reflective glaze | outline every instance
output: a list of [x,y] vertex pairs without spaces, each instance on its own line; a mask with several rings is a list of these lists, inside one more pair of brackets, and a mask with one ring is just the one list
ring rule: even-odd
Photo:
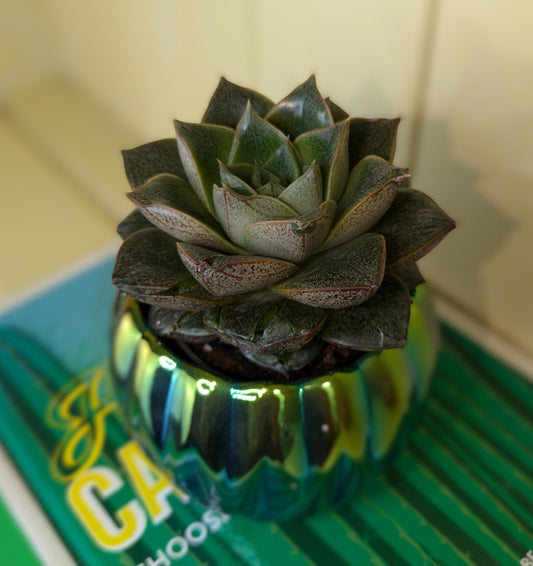
[[426,287],[418,286],[412,307],[407,346],[403,348],[365,355],[353,369],[295,383],[234,382],[214,375],[180,359],[161,343],[146,326],[136,301],[122,293],[117,300],[114,323],[113,368],[121,405],[129,423],[143,445],[161,466],[169,470],[180,487],[205,505],[258,518],[282,521],[306,513],[340,504],[356,492],[367,474],[375,474],[395,454],[428,390],[437,354],[438,328]]

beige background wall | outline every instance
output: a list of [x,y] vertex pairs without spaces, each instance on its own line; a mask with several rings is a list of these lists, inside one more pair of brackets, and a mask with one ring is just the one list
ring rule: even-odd
[[114,224],[128,209],[118,149],[172,134],[172,118],[198,120],[220,76],[257,88],[277,100],[314,72],[323,93],[331,96],[354,115],[402,117],[397,162],[413,169],[415,183],[435,198],[458,221],[459,227],[423,264],[425,274],[439,292],[488,333],[493,333],[533,357],[533,265],[531,252],[533,207],[533,36],[527,27],[533,16],[533,4],[526,0],[515,0],[512,11],[504,0],[375,0],[371,3],[360,0],[105,0],[0,0],[0,144],[3,178],[0,213],[0,299],[8,300],[18,291],[107,245],[115,246]]

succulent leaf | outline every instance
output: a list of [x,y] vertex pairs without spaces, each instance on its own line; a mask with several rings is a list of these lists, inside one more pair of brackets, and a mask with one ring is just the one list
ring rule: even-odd
[[182,164],[178,151],[176,139],[164,139],[148,143],[132,149],[122,151],[126,175],[131,186],[134,190],[142,186],[152,177],[161,173],[167,173],[175,175],[182,178],[186,178],[185,170]]
[[333,119],[335,123],[346,120],[350,115],[335,103],[328,97],[326,96],[325,101],[329,109]]
[[396,276],[401,279],[408,289],[412,291],[419,285],[423,284],[425,280],[415,262],[406,262],[401,264],[390,272],[391,274]]
[[219,308],[213,310],[205,314],[205,321],[207,325],[217,332],[224,341],[238,347],[245,345],[247,346],[246,351],[256,350],[253,344],[259,324],[268,311],[272,308],[271,303],[267,301],[255,303],[246,303],[233,305],[231,309]]
[[323,201],[323,196],[321,176],[320,170],[314,161],[309,166],[303,175],[302,175],[292,183],[279,195],[279,199],[293,208],[302,215],[311,214],[318,208]]
[[393,166],[383,159],[376,156],[367,156],[361,160],[351,172],[342,198],[339,204],[338,213],[338,220],[333,227],[323,249],[327,249],[346,242],[367,231],[381,219],[393,201],[398,189],[400,181],[408,175],[405,171]]
[[219,171],[218,160],[226,163],[231,149],[235,131],[224,126],[218,126],[206,124],[190,124],[175,120],[175,126],[179,153],[189,182],[199,198],[207,209],[214,215],[212,192],[213,184],[219,182]]
[[236,85],[222,77],[209,103],[206,111],[202,119],[202,123],[214,124],[227,126],[235,129],[242,116],[249,101],[254,110],[259,116],[264,117],[273,106],[274,104],[269,98],[256,91]]
[[257,189],[257,193],[264,196],[274,197],[277,198],[283,192],[284,188],[276,178],[273,175],[270,180],[265,184],[261,186]]
[[208,213],[195,193],[187,182],[173,175],[162,174],[152,178],[140,189],[127,195],[152,224],[173,237],[182,241],[192,243],[222,251],[237,253],[243,252],[224,237],[222,227]]
[[244,247],[246,242],[245,231],[248,225],[257,222],[266,220],[289,219],[299,216],[292,208],[275,198],[261,195],[245,196],[238,195],[227,186],[215,186],[213,193],[214,207],[219,220],[229,238],[239,246]]
[[216,297],[210,294],[191,277],[191,278],[174,288],[154,294],[145,294],[133,288],[123,287],[124,291],[139,301],[154,306],[159,306],[170,309],[175,309],[186,310],[192,312],[205,311],[221,305],[231,303],[232,297]]
[[[256,163],[252,168],[252,174],[251,178],[252,186],[258,191],[263,186],[267,183],[271,182],[274,180],[278,180],[276,176],[272,173],[267,171]],[[236,165],[232,167],[239,167]]]
[[187,342],[203,342],[216,339],[217,335],[215,331],[204,323],[204,312],[193,312],[185,310],[171,309],[157,306],[153,306],[149,312],[148,318],[149,326],[158,333],[159,336],[185,340]]
[[262,289],[285,278],[296,270],[296,266],[290,262],[269,257],[260,257],[245,255],[224,255],[192,244],[178,243],[178,251],[184,265],[196,280],[210,293],[216,296],[232,296],[251,292]]
[[226,302],[210,295],[192,277],[181,261],[177,252],[174,238],[155,228],[150,228],[133,234],[124,241],[118,252],[113,275],[113,283],[133,297],[147,303],[191,310],[204,310],[218,304]]
[[214,328],[223,340],[238,347],[247,354],[270,354],[297,350],[301,348],[316,336],[327,318],[327,314],[325,310],[313,308],[293,301],[280,299],[262,304],[243,304],[224,307],[206,314],[206,323]]
[[322,345],[322,341],[315,338],[296,350],[269,354],[249,354],[245,353],[245,356],[258,365],[277,371],[282,374],[285,378],[289,378],[289,372],[302,369],[308,364],[312,362],[316,357]]
[[[250,192],[245,188],[248,187],[254,191],[272,179],[273,175],[257,165],[257,163],[253,164],[245,163],[240,163],[236,164],[225,164],[225,170],[234,176],[234,182],[239,185],[246,184],[244,191],[242,187],[235,191],[243,194]],[[221,184],[225,184],[232,188],[234,188],[231,183],[225,183],[222,174],[222,170],[219,166],[221,177]],[[240,182],[237,181],[238,178]]]
[[455,226],[454,221],[428,196],[421,192],[414,189],[400,189],[388,211],[380,221],[373,227],[373,231],[383,234],[386,240],[388,269],[394,269],[404,263],[419,260],[444,238]]
[[257,163],[262,166],[276,151],[285,141],[285,135],[279,130],[271,124],[257,115],[253,110],[249,102],[245,111],[237,126],[235,135],[228,159],[230,164],[241,163]]
[[395,152],[397,131],[400,119],[375,119],[353,118],[350,121],[350,169],[354,167],[361,159],[368,155],[376,155],[390,162],[392,161]]
[[294,263],[300,263],[307,259],[311,254],[321,246],[328,234],[335,214],[336,206],[335,201],[326,201],[312,214],[291,219],[262,221],[248,225],[244,231],[246,248],[257,254],[284,259]]
[[293,300],[312,306],[331,309],[339,309],[357,305],[369,299],[378,289],[383,278],[385,263],[385,239],[379,234],[367,233],[343,245],[313,257],[294,275],[271,287],[272,291]]
[[304,167],[310,165],[314,160],[321,169],[325,192],[325,199],[330,200],[339,200],[341,196],[348,177],[349,165],[348,145],[349,139],[349,119],[329,127],[304,133],[295,140],[295,145],[302,158]]
[[260,348],[258,353],[262,354],[288,352],[300,349],[318,334],[327,317],[326,311],[319,308],[313,308],[300,303],[284,299],[280,304],[275,314],[271,313],[266,324],[262,325],[262,334],[258,341]]
[[[256,194],[256,191],[244,180],[237,174],[224,165],[223,163],[219,161],[219,171],[220,179],[222,184],[227,186],[232,189],[238,194],[248,196]],[[250,173],[250,179],[252,174]]]
[[410,315],[410,296],[407,289],[400,279],[392,275],[386,275],[378,291],[367,301],[362,304],[340,311],[331,311],[320,335],[322,339],[333,344],[361,350],[381,350],[387,348],[400,348],[405,345],[407,338],[407,332]]
[[124,240],[135,232],[148,228],[153,228],[152,224],[137,208],[121,221],[117,227],[117,232],[122,239]]
[[113,274],[113,283],[131,288],[137,288],[147,293],[154,293],[167,290],[177,284],[183,277],[188,275],[176,252],[174,239],[155,228],[149,228],[133,234],[125,240],[119,250]]
[[286,186],[296,180],[301,175],[301,171],[296,151],[292,143],[286,138],[283,144],[277,149],[263,166],[265,170],[272,173]]
[[312,75],[308,80],[296,88],[291,93],[272,108],[267,115],[266,119],[294,139],[305,132],[330,126],[334,123],[329,107],[317,88],[315,77]]

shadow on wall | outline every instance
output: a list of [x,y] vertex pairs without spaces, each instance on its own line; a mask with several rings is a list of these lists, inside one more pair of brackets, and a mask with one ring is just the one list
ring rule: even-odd
[[483,172],[467,166],[452,153],[449,131],[445,121],[425,120],[420,138],[421,145],[413,169],[413,187],[426,191],[457,223],[457,228],[428,256],[422,260],[421,265],[423,271],[434,288],[461,309],[485,324],[489,322],[485,317],[487,307],[482,274],[482,268],[491,257],[496,254],[514,229],[514,222],[477,189],[483,177]]
[[[408,113],[411,109],[407,111],[399,112],[390,96],[388,96],[380,81],[379,73],[371,80],[367,80],[358,84],[348,103],[341,106],[353,117],[374,118],[383,118],[394,119],[399,117],[401,121],[398,129],[396,150],[394,160],[395,165],[402,167],[410,167],[409,161],[412,132],[414,125],[413,115]],[[324,90],[323,95],[328,97],[328,93]],[[333,95],[332,97],[334,102],[338,102]]]

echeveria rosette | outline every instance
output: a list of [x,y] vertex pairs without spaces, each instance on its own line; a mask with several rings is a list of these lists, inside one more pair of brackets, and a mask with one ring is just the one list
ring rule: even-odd
[[191,342],[217,338],[236,347],[256,362],[283,370],[301,367],[313,357],[322,342],[360,350],[378,350],[405,345],[410,308],[410,293],[422,279],[415,262],[428,252],[454,227],[454,223],[427,195],[405,185],[410,173],[392,164],[398,120],[353,118],[319,93],[313,76],[276,105],[260,93],[221,80],[200,125],[175,121],[176,139],[161,140],[124,152],[126,173],[133,191],[127,195],[138,208],[119,225],[119,232],[125,240],[118,253],[113,279],[117,286],[140,301],[152,305],[150,319],[156,333]]

